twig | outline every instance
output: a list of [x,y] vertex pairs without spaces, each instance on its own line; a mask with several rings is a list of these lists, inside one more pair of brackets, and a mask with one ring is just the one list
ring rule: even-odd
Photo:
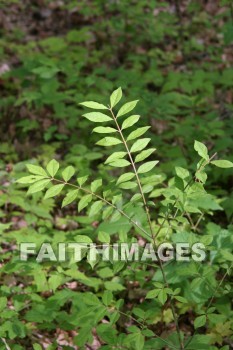
[[[131,163],[134,172],[137,180],[137,182],[139,189],[143,202],[147,217],[147,219],[149,226],[152,240],[153,240],[154,247],[157,248],[156,240],[155,239],[156,237],[153,232],[152,223],[151,221],[149,209],[144,195],[141,183],[136,167],[134,161],[132,157],[126,141],[119,125],[116,117],[112,110],[112,108],[109,108],[110,111],[112,115],[114,121],[120,134],[123,143],[125,147]],[[173,304],[173,299],[170,298],[171,309],[172,311],[173,317],[175,324],[178,337],[180,345],[180,350],[184,349],[184,347],[179,326],[177,317],[175,311],[174,302]],[[168,289],[169,285],[164,271],[163,265],[160,259],[158,259],[159,265],[163,278],[165,284]]]

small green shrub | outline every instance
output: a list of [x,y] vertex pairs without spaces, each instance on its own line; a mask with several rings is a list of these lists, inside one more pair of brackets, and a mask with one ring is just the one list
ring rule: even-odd
[[[78,212],[86,210],[91,220],[104,220],[96,230],[96,236],[88,235],[88,230],[84,230],[75,240],[88,243],[95,241],[109,243],[131,243],[139,241],[148,242],[157,248],[158,244],[166,240],[172,243],[181,242],[202,242],[209,253],[208,262],[163,262],[159,259],[151,265],[146,262],[130,262],[130,267],[135,273],[134,278],[129,271],[129,264],[118,262],[91,261],[88,249],[83,256],[80,265],[86,258],[94,272],[96,268],[103,283],[102,287],[86,281],[87,285],[92,286],[97,293],[84,292],[60,291],[56,290],[65,280],[63,275],[83,281],[87,278],[78,268],[58,267],[57,272],[50,277],[49,286],[54,292],[53,303],[60,303],[61,298],[73,298],[73,305],[65,325],[70,329],[78,327],[79,334],[76,338],[76,344],[82,348],[87,343],[91,341],[93,327],[104,344],[100,349],[161,349],[165,347],[171,349],[216,349],[210,345],[213,339],[218,339],[219,328],[209,334],[197,333],[204,327],[227,327],[228,311],[221,306],[222,300],[228,306],[230,295],[228,285],[223,282],[230,272],[232,257],[228,247],[210,232],[214,230],[209,226],[209,232],[199,231],[199,226],[204,215],[211,215],[222,207],[212,194],[208,194],[204,188],[209,167],[232,168],[233,163],[227,160],[215,160],[216,154],[209,155],[207,147],[199,141],[195,141],[194,148],[200,158],[197,164],[194,174],[182,167],[175,167],[176,175],[163,187],[163,177],[156,169],[159,160],[153,160],[156,149],[150,147],[150,138],[145,136],[149,126],[135,127],[141,116],[132,113],[139,100],[128,102],[116,109],[122,97],[122,91],[120,87],[111,94],[109,106],[92,101],[82,102],[82,106],[94,110],[82,116],[97,125],[92,131],[103,136],[96,145],[112,148],[112,152],[103,163],[110,173],[108,178],[89,179],[88,174],[69,165],[62,172],[58,162],[52,159],[45,168],[32,164],[27,165],[30,175],[20,178],[17,182],[24,185],[29,184],[28,196],[46,190],[44,200],[63,195],[62,208],[78,201]],[[124,279],[130,282],[131,278],[138,281],[142,290],[142,303],[125,312],[123,292],[125,290]],[[175,329],[167,335],[156,334],[154,330],[155,317],[159,310],[164,316],[163,322],[174,322]],[[189,322],[194,331],[192,336],[189,331],[180,328],[180,317],[191,310],[195,316]],[[126,332],[121,330],[121,317],[128,317],[131,323]],[[217,281],[214,276],[220,267],[225,271],[221,280]],[[35,308],[27,313],[27,320],[34,321]],[[161,200],[161,206],[155,206],[154,198]],[[156,270],[155,276],[150,276],[150,267]],[[62,312],[58,313],[58,318],[63,319]],[[213,305],[217,295],[219,302]]]

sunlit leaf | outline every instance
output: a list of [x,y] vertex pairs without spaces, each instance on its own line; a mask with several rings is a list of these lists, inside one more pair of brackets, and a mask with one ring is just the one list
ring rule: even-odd
[[137,129],[130,133],[128,137],[127,136],[127,141],[129,141],[137,138],[144,134],[150,127],[151,126],[145,126],[147,127],[142,127]]
[[117,130],[113,128],[109,127],[103,127],[99,126],[101,127],[97,127],[93,129],[93,132],[100,133],[113,133],[117,132]]
[[147,146],[150,141],[150,138],[142,138],[144,139],[140,139],[135,142],[132,146],[130,150],[130,152],[137,152],[142,150]]
[[52,160],[48,163],[46,168],[49,174],[53,177],[55,176],[59,168],[59,163],[54,159]]
[[110,103],[112,109],[121,99],[122,97],[122,90],[120,86],[119,88],[114,91],[113,92],[110,97]]
[[94,216],[99,213],[103,206],[103,202],[100,200],[95,202],[94,202],[91,206],[89,214],[90,217]]
[[233,163],[231,161],[227,160],[214,160],[216,161],[211,161],[211,165],[212,164],[218,167],[223,168],[231,168],[233,167]]
[[128,152],[115,152],[109,156],[106,160],[105,163],[107,164],[113,162],[114,160],[123,158],[127,153]]
[[135,162],[139,162],[142,161],[147,158],[156,150],[155,148],[151,148],[151,149],[144,150],[135,157]]
[[112,137],[106,137],[102,139],[96,143],[98,145],[108,147],[122,143],[122,141],[116,138]]
[[92,199],[92,195],[90,194],[86,194],[88,195],[83,196],[79,202],[78,206],[78,210],[79,212],[83,209],[90,203]]
[[71,203],[77,198],[79,190],[77,189],[73,190],[72,190],[68,192],[63,200],[62,204],[62,208],[63,207]]
[[91,190],[92,192],[96,192],[102,185],[102,179],[98,179],[94,180],[91,184]]
[[97,123],[110,121],[113,119],[107,115],[104,114],[100,112],[89,112],[91,113],[87,113],[83,115],[84,117],[93,122],[97,122]]
[[61,192],[65,185],[63,184],[58,184],[56,185],[55,185],[48,189],[45,194],[44,199],[47,199],[53,197],[57,195]]
[[181,167],[175,167],[175,169],[177,176],[181,178],[182,179],[184,179],[188,177],[189,175],[189,171]]
[[41,167],[36,165],[28,164],[26,166],[30,173],[37,175],[42,175],[40,176],[48,177],[48,175],[45,170]]
[[151,162],[147,162],[141,165],[138,169],[138,173],[145,173],[153,169],[153,167],[160,161],[149,161]]
[[125,167],[131,164],[128,160],[122,159],[118,159],[108,164],[111,166],[116,167]]
[[85,101],[87,102],[83,102],[79,104],[89,108],[93,109],[102,110],[100,109],[104,110],[102,109],[108,109],[108,107],[107,107],[102,104],[92,101]]
[[125,182],[131,180],[134,176],[135,178],[135,173],[129,172],[128,173],[122,174],[117,181],[117,184],[119,184],[123,182]]
[[42,179],[44,179],[44,176],[40,175],[31,175],[29,176],[23,177],[17,180],[16,182],[22,184],[28,184],[33,183]]
[[135,108],[135,107],[139,100],[135,100],[135,101],[128,102],[121,107],[117,114],[117,118],[128,113]]
[[75,171],[75,169],[71,166],[67,166],[69,167],[66,167],[62,173],[62,176],[65,181],[68,182],[73,175],[74,175]]
[[124,121],[122,125],[122,128],[121,129],[123,130],[132,126],[139,120],[140,116],[138,115],[133,115],[129,117],[125,120]]
[[51,180],[49,179],[44,179],[40,180],[36,182],[32,185],[29,188],[27,193],[28,195],[31,194],[42,191],[48,184]]
[[130,181],[126,182],[123,182],[119,184],[119,187],[123,189],[131,189],[137,187],[137,183]]
[[81,176],[77,178],[77,183],[78,181],[79,186],[81,186],[87,181],[88,177],[88,175],[84,175],[86,176]]
[[200,157],[204,158],[205,160],[209,160],[208,151],[207,147],[202,143],[196,140],[195,139],[194,148],[196,150]]

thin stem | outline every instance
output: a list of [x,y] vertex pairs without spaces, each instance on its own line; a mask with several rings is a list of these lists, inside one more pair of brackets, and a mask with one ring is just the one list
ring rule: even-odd
[[233,263],[232,263],[223,276],[220,282],[216,288],[208,304],[207,309],[209,309],[217,292],[221,286],[227,275],[230,271],[233,265]]
[[[233,263],[232,263],[225,273],[214,291],[214,292],[207,306],[207,310],[209,309],[212,304],[212,303],[217,292],[221,286],[225,279],[229,271],[229,274],[232,267],[233,267]],[[193,334],[190,338],[185,345],[185,348],[189,345],[193,338],[197,333],[197,330],[195,330],[195,332]]]
[[202,213],[198,219],[194,227],[193,226],[194,231],[196,231],[200,223],[204,216],[204,213]]
[[[126,313],[119,310],[116,311],[123,315],[131,319],[136,322],[143,328],[146,326],[141,322],[134,318],[133,316],[129,315]],[[169,348],[178,349],[177,347],[171,344],[164,339],[159,336],[158,335],[154,333],[155,337],[159,339],[169,346]]]
[[[121,138],[126,150],[132,166],[133,170],[135,174],[140,193],[142,198],[145,209],[150,230],[151,234],[151,237],[153,241],[154,247],[157,248],[157,245],[155,239],[156,238],[153,233],[152,223],[151,221],[149,209],[144,195],[140,179],[134,161],[132,157],[126,141],[119,125],[116,117],[112,110],[112,108],[109,108],[110,111],[112,115],[114,121],[116,125]],[[178,336],[181,350],[184,349],[183,341],[182,340],[177,317],[175,312],[175,308],[173,302],[173,301],[170,297],[170,303],[174,321],[175,323],[176,329]],[[163,265],[160,259],[158,259],[159,265],[163,278],[165,284],[168,289],[169,285],[164,271]]]
[[88,194],[90,194],[102,201],[106,204],[110,206],[120,213],[122,215],[127,218],[130,222],[140,230],[148,237],[150,238],[150,237],[149,233],[140,226],[123,211],[113,204],[104,198],[89,190],[80,186],[75,185],[64,181],[53,178],[51,179],[55,181],[72,187],[73,187],[82,191]]
[[1,339],[5,346],[7,350],[11,350],[11,349],[7,343],[5,339],[6,338],[2,338],[1,336],[0,340]]
[[147,219],[153,238],[153,232],[152,225],[150,217],[149,209],[147,205],[145,197],[143,192],[142,187],[137,170],[133,159],[124,136],[116,118],[111,108],[109,109],[112,115],[114,121],[117,127],[119,133],[128,155],[133,169],[136,177],[137,182],[140,192],[142,198],[146,213],[147,217]]
[[[213,154],[208,161],[206,161],[202,164],[200,166],[197,170],[195,174],[199,173],[206,165],[210,163],[213,158],[217,155],[217,152]],[[168,209],[167,214],[160,226],[155,235],[155,239],[156,238],[164,226],[165,223],[168,219],[169,211]],[[196,176],[194,175],[188,182],[184,188],[184,192],[192,183],[195,180]],[[177,197],[174,202],[170,210],[173,210],[175,208],[176,204],[178,201],[178,197]],[[173,217],[172,217],[174,220],[178,213],[178,209],[177,209]]]

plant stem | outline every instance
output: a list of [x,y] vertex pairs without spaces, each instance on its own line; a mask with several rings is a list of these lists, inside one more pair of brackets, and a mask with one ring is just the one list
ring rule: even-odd
[[[195,174],[198,173],[208,164],[210,163],[213,158],[217,155],[217,152],[216,152],[208,159],[210,160],[206,161],[202,164],[200,166],[197,170]],[[155,237],[157,237],[161,230],[164,226],[164,225],[168,218],[168,212],[167,214],[160,226],[155,235]],[[186,189],[192,184],[195,179],[195,175],[188,181],[188,182],[184,188],[184,193]],[[176,204],[178,200],[178,198],[177,197],[173,204],[171,210],[174,209]],[[177,216],[178,212],[178,209],[177,209],[173,217],[173,219]]]
[[131,154],[127,143],[125,139],[121,129],[119,125],[116,117],[113,112],[111,108],[109,109],[111,113],[118,130],[119,133],[128,155],[133,169],[136,177],[137,182],[140,192],[142,198],[146,213],[148,222],[152,236],[153,238],[153,232],[152,225],[150,217],[149,209],[147,205],[145,197],[143,192],[142,187],[137,171],[134,161]]
[[[144,327],[144,324],[133,317],[134,316],[129,315],[126,313],[119,310],[116,311],[123,315],[131,319],[135,322],[136,322],[142,327]],[[159,336],[158,335],[154,333],[155,337],[159,339],[169,346],[169,348],[175,349],[179,349],[177,347],[171,344],[164,339]]]
[[[219,283],[214,291],[214,292],[207,306],[207,310],[209,309],[212,304],[212,303],[217,292],[221,286],[225,279],[229,271],[229,274],[231,269],[232,269],[233,265],[233,263],[232,263],[223,276]],[[193,339],[193,337],[197,334],[197,330],[194,331],[196,332],[194,332],[186,343],[185,346],[186,347],[190,344]]]
[[[156,237],[154,236],[150,214],[149,210],[143,191],[140,179],[133,159],[131,154],[126,140],[125,139],[123,134],[116,117],[112,110],[112,108],[109,108],[110,111],[112,115],[114,121],[117,127],[119,133],[128,155],[134,172],[135,174],[140,193],[142,198],[146,213],[149,226],[154,247],[157,248],[157,245],[155,239]],[[178,336],[181,350],[184,349],[183,341],[182,340],[178,322],[177,316],[176,316],[174,304],[172,299],[170,297],[170,303],[174,321],[175,323],[176,329]],[[169,285],[164,271],[163,265],[160,259],[158,259],[159,265],[163,278],[165,284],[168,289]]]
[[80,186],[75,185],[71,183],[66,182],[58,179],[52,178],[52,180],[75,188],[80,190],[88,194],[90,194],[102,201],[106,204],[110,206],[120,213],[121,215],[125,217],[135,226],[140,230],[148,237],[150,238],[150,237],[149,233],[145,230],[132,219],[126,213],[104,198],[89,190]]

